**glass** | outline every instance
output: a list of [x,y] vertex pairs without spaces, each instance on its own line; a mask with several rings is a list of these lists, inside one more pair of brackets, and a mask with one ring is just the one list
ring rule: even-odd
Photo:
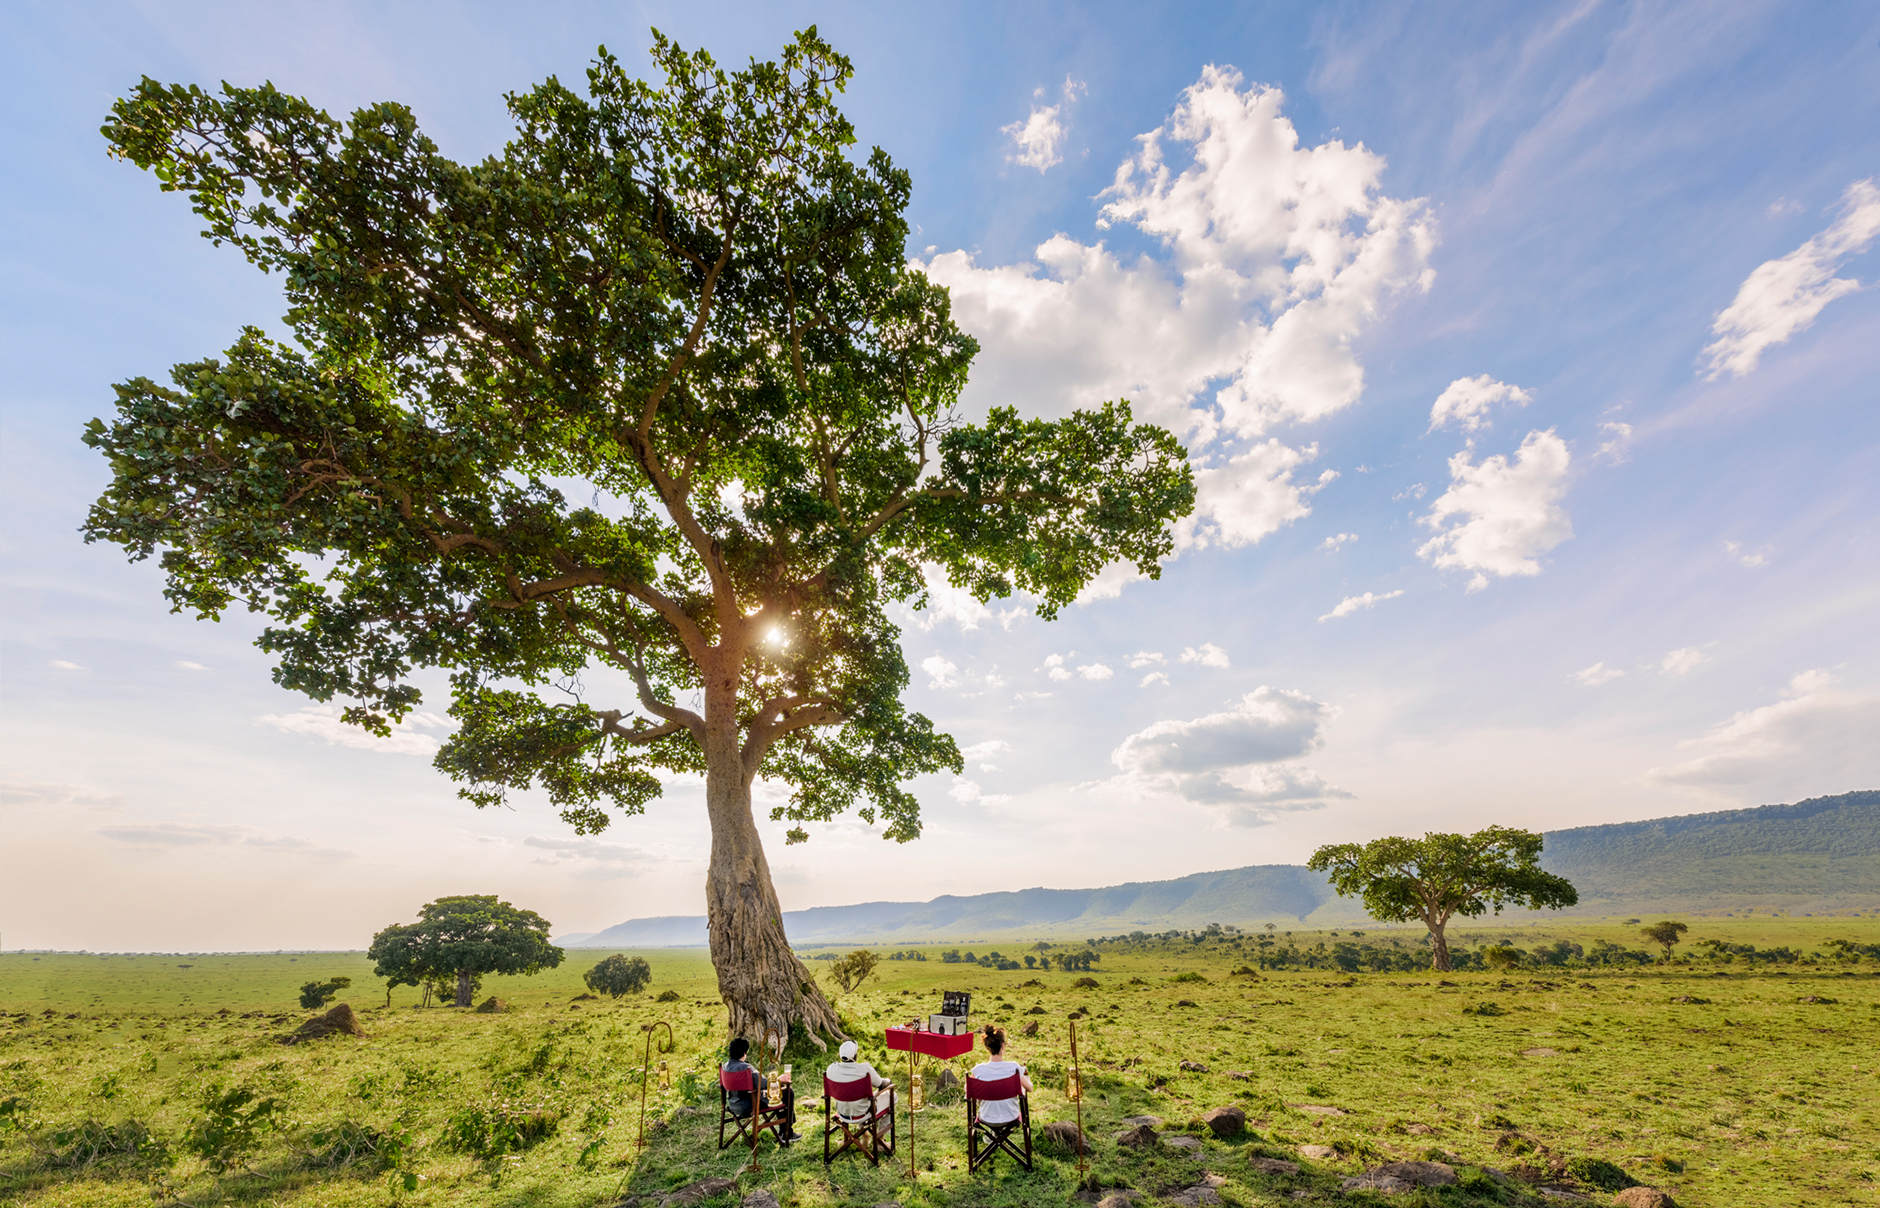
[[1071,1102],[1077,1102],[1081,1100],[1081,1083],[1078,1070],[1074,1067],[1067,1072],[1066,1087],[1066,1099]]

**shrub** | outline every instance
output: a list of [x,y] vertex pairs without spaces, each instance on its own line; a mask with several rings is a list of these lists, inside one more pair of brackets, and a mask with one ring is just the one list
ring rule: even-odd
[[1578,1182],[1605,1192],[1615,1192],[1637,1185],[1636,1181],[1619,1166],[1606,1160],[1588,1157],[1576,1157],[1566,1163],[1566,1172]]
[[277,1126],[276,1118],[283,1106],[278,1100],[262,1097],[251,1088],[222,1089],[218,1084],[204,1090],[201,1100],[205,1115],[193,1124],[185,1144],[189,1151],[205,1159],[212,1172],[221,1173],[233,1167],[245,1165],[247,1157],[257,1145],[262,1134]]
[[1188,971],[1167,979],[1170,984],[1208,984],[1208,979],[1199,973],[1192,971]]
[[657,997],[655,1001],[660,1002],[677,1002],[681,1000],[681,997],[676,990],[669,989],[661,992]]
[[638,993],[652,981],[652,971],[644,958],[615,954],[600,961],[584,975],[584,982],[592,992],[606,994],[616,999],[625,995]]
[[168,1146],[139,1121],[130,1119],[110,1125],[94,1120],[54,1130],[50,1137],[51,1149],[43,1155],[43,1163],[49,1170],[85,1170],[104,1163],[117,1163],[164,1167],[173,1163],[174,1158]]
[[344,1121],[306,1133],[305,1142],[309,1150],[303,1161],[305,1167],[339,1169],[366,1163],[374,1170],[388,1170],[398,1165],[409,1145],[408,1134],[400,1129],[383,1130],[349,1120]]
[[314,981],[306,983],[300,988],[299,1004],[307,1009],[317,1009],[331,1003],[335,998],[338,990],[350,987],[352,979],[342,976],[323,981]]
[[1076,979],[1072,984],[1073,988],[1099,988],[1100,984],[1097,980],[1091,977],[1086,976]]
[[452,1114],[446,1124],[440,1143],[449,1149],[486,1160],[499,1158],[506,1154],[524,1151],[553,1136],[559,1125],[558,1117],[544,1108],[497,1103],[492,1105],[466,1107]]
[[1484,1017],[1502,1016],[1508,1013],[1505,1009],[1493,1001],[1474,1005],[1466,1006],[1462,1009],[1462,1014]]

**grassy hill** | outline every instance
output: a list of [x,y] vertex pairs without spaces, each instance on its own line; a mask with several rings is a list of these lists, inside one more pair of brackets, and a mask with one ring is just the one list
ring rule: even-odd
[[[1542,864],[1573,881],[1582,896],[1574,915],[1596,916],[1677,911],[1690,914],[1754,912],[1839,913],[1880,909],[1880,791],[1863,791],[1787,804],[1547,832]],[[1335,925],[1363,918],[1359,904],[1333,896],[1323,877],[1297,865],[1262,865],[1090,889],[1033,889],[966,896],[946,895],[927,902],[876,902],[785,912],[785,929],[795,944],[853,942],[881,944],[1030,937],[1064,937],[1197,927],[1208,922]],[[614,948],[704,945],[703,916],[667,916],[629,921],[596,933],[561,938],[568,946]]]

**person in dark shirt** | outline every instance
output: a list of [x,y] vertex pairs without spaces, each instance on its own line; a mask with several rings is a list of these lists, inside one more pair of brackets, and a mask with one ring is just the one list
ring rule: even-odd
[[[743,1037],[733,1038],[729,1046],[729,1060],[721,1068],[727,1072],[746,1070],[752,1071],[757,1094],[762,1095],[767,1086],[767,1079],[757,1067],[745,1060],[751,1045]],[[785,1128],[778,1138],[779,1143],[786,1146],[800,1138],[794,1127],[795,1115],[793,1086],[787,1077],[779,1077],[780,1095]],[[752,1109],[751,1096],[744,1092],[727,1092],[727,1106],[733,1115],[741,1117],[750,1115]]]

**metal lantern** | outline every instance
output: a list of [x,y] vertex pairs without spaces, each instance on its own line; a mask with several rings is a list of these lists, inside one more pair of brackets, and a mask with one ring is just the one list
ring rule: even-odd
[[924,1078],[922,1072],[915,1070],[911,1076],[910,1099],[910,1110],[915,1111],[923,1110],[924,1104]]
[[781,1104],[781,1085],[777,1076],[777,1072],[774,1067],[767,1078],[766,1093],[766,1102],[773,1109]]
[[1070,1067],[1066,1077],[1066,1087],[1065,1092],[1067,1101],[1074,1102],[1081,1102],[1082,1092],[1080,1076],[1076,1067]]
[[661,1060],[657,1065],[658,1087],[662,1092],[669,1091],[671,1087],[670,1073],[667,1061]]

